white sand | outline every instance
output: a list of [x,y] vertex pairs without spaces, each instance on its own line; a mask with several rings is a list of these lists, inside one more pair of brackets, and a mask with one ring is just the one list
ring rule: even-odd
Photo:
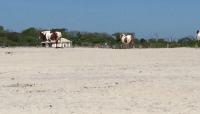
[[171,49],[131,49],[125,50],[103,49],[92,49],[82,48],[64,49],[42,48],[0,48],[0,114],[200,114],[200,49],[185,48]]

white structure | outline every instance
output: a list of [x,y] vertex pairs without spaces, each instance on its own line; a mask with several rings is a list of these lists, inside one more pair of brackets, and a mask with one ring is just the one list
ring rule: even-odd
[[[63,48],[66,47],[67,48],[72,47],[72,41],[69,40],[65,38],[60,38],[62,39],[58,41],[57,47]],[[54,43],[56,42],[52,43],[52,47],[56,47],[56,43]]]

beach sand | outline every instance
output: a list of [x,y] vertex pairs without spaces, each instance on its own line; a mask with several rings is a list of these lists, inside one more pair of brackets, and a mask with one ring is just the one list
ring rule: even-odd
[[200,114],[200,49],[190,48],[158,49],[123,49],[119,50],[115,49],[67,48],[63,49],[47,48],[0,48],[0,114]]

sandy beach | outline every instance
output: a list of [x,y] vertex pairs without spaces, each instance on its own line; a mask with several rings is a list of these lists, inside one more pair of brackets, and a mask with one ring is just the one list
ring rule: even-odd
[[79,48],[66,48],[62,49],[48,48],[0,48],[0,114],[200,114],[200,49],[190,48],[158,49],[123,49],[119,50],[115,49],[101,49]]

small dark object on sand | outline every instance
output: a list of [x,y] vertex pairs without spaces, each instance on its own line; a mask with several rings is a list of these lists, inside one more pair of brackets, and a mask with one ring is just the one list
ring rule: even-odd
[[14,52],[7,51],[9,52],[5,52],[5,54],[11,54],[11,56]]

